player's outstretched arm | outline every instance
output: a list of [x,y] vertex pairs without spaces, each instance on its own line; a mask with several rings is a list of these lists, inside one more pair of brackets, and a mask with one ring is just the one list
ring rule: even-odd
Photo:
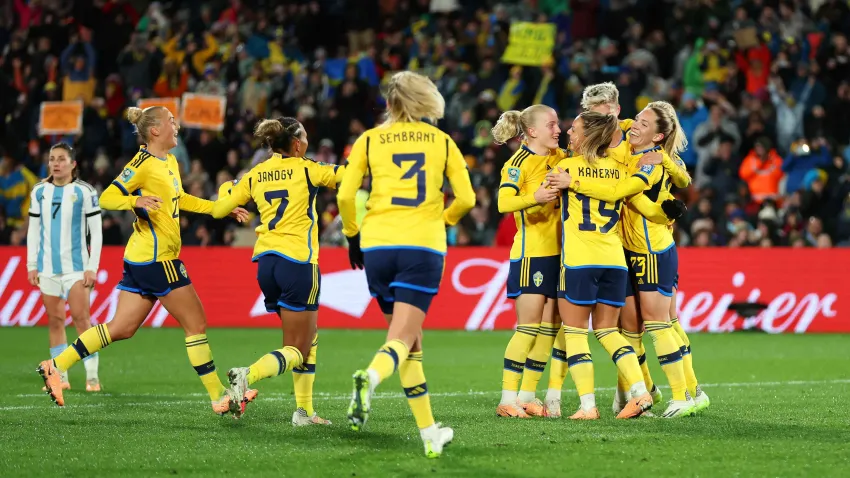
[[367,169],[367,160],[370,138],[365,133],[357,139],[352,147],[343,173],[341,185],[338,190],[337,199],[338,206],[343,225],[343,234],[350,239],[359,233],[359,228],[356,219],[356,195],[361,185]]
[[454,141],[447,137],[446,140],[449,153],[446,170],[446,174],[453,191],[455,195],[455,199],[449,207],[444,212],[444,220],[447,225],[454,225],[475,206],[475,192],[471,184],[467,167],[466,162]]
[[615,186],[600,184],[591,180],[583,181],[576,179],[572,182],[571,187],[575,192],[583,194],[592,198],[608,202],[614,202],[639,193],[650,186],[649,179],[639,173],[620,182]]
[[644,194],[639,194],[629,199],[629,203],[643,216],[652,222],[667,225],[672,221],[667,216],[660,205],[652,201]]

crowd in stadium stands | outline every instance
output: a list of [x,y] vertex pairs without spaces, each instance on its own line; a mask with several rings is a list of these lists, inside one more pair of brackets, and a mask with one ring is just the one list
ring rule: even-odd
[[[141,97],[178,97],[186,91],[227,96],[226,126],[222,132],[183,129],[175,154],[183,167],[184,189],[200,197],[214,197],[220,184],[268,156],[251,134],[258,117],[295,116],[306,126],[310,140],[309,156],[328,163],[342,162],[355,138],[379,119],[384,106],[378,88],[391,72],[410,68],[432,76],[446,99],[446,116],[439,126],[453,135],[469,163],[478,206],[449,235],[451,245],[510,245],[515,228],[513,218],[498,214],[495,198],[501,167],[518,145],[496,146],[488,132],[502,111],[541,102],[556,108],[563,120],[562,145],[585,85],[607,81],[618,84],[622,118],[633,117],[652,98],[674,102],[691,145],[683,158],[695,180],[693,187],[678,193],[691,208],[676,229],[680,245],[770,246],[775,245],[822,247],[850,244],[850,46],[850,11],[847,0],[520,0],[499,2],[483,0],[315,0],[311,1],[231,0],[153,2],[143,11],[122,0],[59,1],[13,0],[0,6],[0,189],[0,245],[25,241],[26,199],[35,180],[46,176],[46,152],[50,144],[65,139],[76,146],[80,177],[100,190],[110,183],[139,146],[124,111]],[[500,62],[512,21],[552,22],[558,27],[554,60],[537,67],[518,67]],[[41,101],[84,99],[83,134],[73,137],[39,136],[37,126]],[[183,214],[184,245],[232,244],[236,224]],[[326,192],[319,201],[324,244],[342,244],[333,192]],[[105,244],[124,244],[133,214],[109,214],[104,218]]]

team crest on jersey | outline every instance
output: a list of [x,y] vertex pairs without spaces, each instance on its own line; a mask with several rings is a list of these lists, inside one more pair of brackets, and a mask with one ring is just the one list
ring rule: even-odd
[[518,168],[510,167],[512,168],[508,168],[508,177],[511,181],[515,182],[518,182],[520,174],[520,172]]
[[122,172],[120,176],[121,181],[126,183],[130,181],[130,180],[135,174],[135,172],[128,168],[125,168]]
[[186,268],[184,264],[181,264],[180,268],[180,272],[184,278],[188,278],[188,276]]
[[534,283],[536,287],[540,287],[543,281],[544,276],[543,275],[540,271],[536,271],[532,277]]
[[71,202],[77,203],[75,202],[77,202],[79,198],[76,193],[72,193],[71,196]]
[[654,165],[645,165],[640,168],[640,171],[649,174],[651,174],[654,168]]

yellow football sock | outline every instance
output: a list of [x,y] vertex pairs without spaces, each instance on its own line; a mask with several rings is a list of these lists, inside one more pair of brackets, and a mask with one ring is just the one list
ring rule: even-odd
[[568,374],[569,368],[567,363],[566,342],[563,325],[556,336],[552,351],[552,359],[549,378],[548,389],[561,391],[563,384]]
[[212,401],[216,401],[220,399],[224,392],[225,388],[216,372],[211,351],[206,334],[200,334],[191,336],[185,338],[185,344],[190,363],[194,368],[207,391]]
[[[396,339],[389,341],[382,346],[376,354],[368,368],[375,371],[379,377],[379,383],[390,376],[398,369],[399,365],[405,361],[409,354],[409,349],[403,341]],[[370,385],[373,389],[379,384],[375,383]]]
[[428,390],[422,363],[423,354],[420,350],[419,352],[410,352],[407,358],[399,367],[399,377],[410,407],[416,421],[418,428],[423,429],[429,427],[435,423],[432,412]]
[[64,373],[72,366],[79,361],[97,352],[108,345],[112,342],[107,326],[104,324],[100,324],[84,332],[75,340],[71,346],[67,348],[54,359],[54,364],[60,373]]
[[313,340],[310,350],[305,362],[298,366],[292,369],[293,375],[293,381],[296,404],[297,408],[303,408],[306,412],[308,416],[312,416],[314,412],[312,399],[313,397],[313,386],[315,378],[316,366],[316,360],[318,344],[318,335],[316,335]]
[[551,353],[553,345],[559,329],[551,323],[545,322],[540,324],[538,335],[535,339],[532,347],[527,356],[521,382],[519,398],[521,403],[528,403],[534,399],[537,386],[543,374]]
[[638,382],[642,383],[643,379],[635,352],[633,348],[619,332],[617,328],[594,329],[595,336],[611,357],[618,369],[618,373],[622,375],[628,384],[630,389]]
[[579,328],[564,326],[567,361],[569,367],[569,371],[575,384],[579,396],[581,396],[594,393],[594,373],[592,360],[588,340],[588,330],[584,328]]
[[265,355],[249,367],[248,383],[252,384],[262,379],[268,378],[280,375],[301,365],[304,362],[302,353],[295,346],[286,346],[281,349],[275,350]]
[[654,382],[650,374],[649,368],[646,359],[646,354],[644,345],[642,339],[644,334],[640,332],[633,332],[622,329],[621,334],[635,351],[642,373],[645,384],[648,390],[652,390],[654,386]]
[[666,322],[654,321],[646,321],[645,326],[646,330],[651,336],[661,367],[668,379],[669,384],[671,388],[672,399],[678,401],[685,400],[686,386],[681,352],[676,342],[671,324]]
[[671,323],[680,347],[687,388],[692,397],[696,397],[696,390],[698,382],[694,371],[689,338],[684,330],[679,323],[678,318],[672,318]]
[[506,348],[504,358],[503,383],[503,390],[511,392],[516,392],[519,387],[520,379],[524,369],[524,364],[537,336],[539,328],[539,324],[529,324],[527,325],[518,325]]

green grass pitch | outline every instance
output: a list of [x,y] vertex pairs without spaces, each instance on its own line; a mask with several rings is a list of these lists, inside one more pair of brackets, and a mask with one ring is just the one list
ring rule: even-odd
[[[48,354],[47,331],[42,329],[4,329],[0,335],[2,391],[0,407],[0,467],[3,476],[277,476],[292,477],[450,476],[523,477],[564,475],[597,477],[738,476],[845,476],[850,466],[850,412],[845,402],[850,384],[850,335],[771,336],[762,334],[692,335],[696,372],[713,405],[700,416],[676,420],[649,419],[618,421],[609,412],[615,369],[595,340],[591,339],[596,365],[597,394],[602,420],[577,424],[565,419],[508,420],[496,418],[494,411],[499,396],[502,356],[509,334],[502,332],[426,332],[424,364],[436,419],[455,428],[455,441],[438,460],[425,459],[414,421],[395,377],[382,384],[365,432],[349,432],[345,418],[352,371],[366,366],[383,340],[384,332],[321,331],[315,404],[321,415],[333,421],[332,427],[293,428],[289,421],[294,408],[290,375],[259,382],[260,396],[241,421],[214,416],[202,387],[188,362],[180,330],[142,330],[132,340],[116,344],[101,353],[101,378],[105,391],[99,396],[84,393],[84,366],[71,369],[72,391],[66,393],[66,408],[58,409],[41,390],[35,366]],[[214,329],[208,333],[220,376],[230,367],[247,365],[281,344],[279,330]],[[563,412],[569,416],[578,404],[571,380],[566,380]],[[648,344],[653,376],[662,384],[666,382]],[[547,379],[545,375],[539,388],[542,394]]]

